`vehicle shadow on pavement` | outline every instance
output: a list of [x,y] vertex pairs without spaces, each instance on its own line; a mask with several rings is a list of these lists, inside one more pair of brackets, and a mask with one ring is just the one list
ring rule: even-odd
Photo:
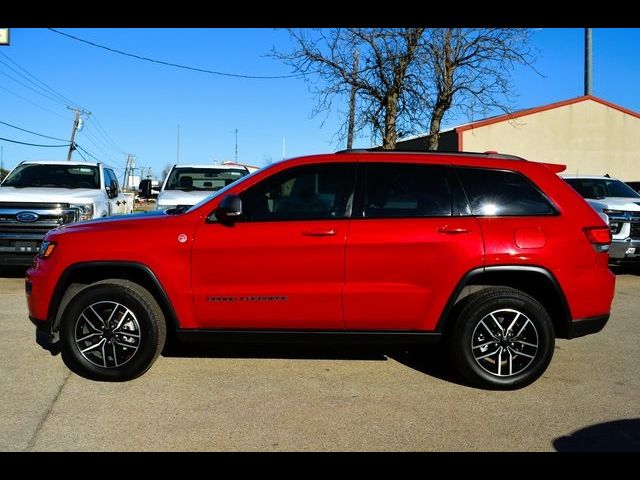
[[635,418],[603,423],[589,426],[576,431],[569,435],[557,438],[553,441],[553,445],[558,452],[640,452],[640,419]]
[[379,347],[344,345],[270,344],[248,343],[244,344],[186,343],[170,342],[161,354],[166,357],[211,358],[244,358],[267,359],[315,359],[371,360],[386,361],[384,350]]
[[618,265],[610,265],[609,268],[616,276],[621,275],[627,274],[632,275],[640,275],[640,264],[634,264]]
[[0,278],[20,278],[24,277],[28,267],[1,266],[0,267]]
[[387,352],[388,357],[408,367],[425,374],[454,384],[465,386],[470,386],[458,373],[451,362],[447,351],[444,345],[428,345],[430,346],[420,348],[416,347],[410,349],[398,350],[394,352]]
[[390,347],[370,345],[325,345],[291,344],[210,344],[170,342],[161,354],[166,357],[211,358],[291,359],[342,360],[363,360],[384,361],[391,359],[408,367],[430,376],[461,385],[467,385],[454,369],[449,360],[443,347],[435,345],[425,349],[415,348]]

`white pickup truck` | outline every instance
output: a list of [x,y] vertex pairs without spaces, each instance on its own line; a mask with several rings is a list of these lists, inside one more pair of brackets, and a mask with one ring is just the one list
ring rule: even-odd
[[212,193],[258,169],[253,167],[236,164],[185,165],[173,165],[162,186],[157,201],[157,208],[164,210],[179,207],[185,207],[195,205]]
[[608,224],[612,235],[612,243],[609,250],[610,263],[620,263],[640,260],[640,194],[620,180],[606,176],[589,176],[563,175],[564,180],[568,182],[576,191],[582,195],[585,199]]
[[24,161],[17,165],[0,184],[0,265],[29,265],[39,249],[43,237],[49,230],[64,224],[112,215],[131,213],[133,209],[133,194],[123,193],[112,169],[104,166],[100,163],[55,161]]

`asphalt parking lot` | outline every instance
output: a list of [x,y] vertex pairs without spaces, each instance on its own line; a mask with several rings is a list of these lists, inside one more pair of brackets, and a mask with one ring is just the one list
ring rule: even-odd
[[69,373],[59,356],[53,357],[34,343],[34,330],[27,316],[23,280],[18,271],[0,274],[0,451],[510,451],[625,450],[640,451],[640,318],[640,275],[619,272],[611,321],[601,333],[574,340],[557,340],[555,356],[545,375],[530,387],[514,392],[481,391],[461,384],[437,348],[427,353],[361,349],[357,352],[320,347],[232,346],[182,349],[172,355],[161,357],[142,378],[126,383],[97,383]]

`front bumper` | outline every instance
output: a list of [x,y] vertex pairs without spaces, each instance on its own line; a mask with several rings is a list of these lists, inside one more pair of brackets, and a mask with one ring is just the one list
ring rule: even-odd
[[[640,261],[640,239],[636,240],[630,238],[618,240],[614,239],[610,245],[609,254],[609,258],[613,261]],[[632,253],[627,253],[630,249],[634,249]]]
[[36,328],[36,343],[53,355],[60,353],[59,342],[59,333],[52,330],[51,322],[47,320],[39,320],[29,315],[29,318]]

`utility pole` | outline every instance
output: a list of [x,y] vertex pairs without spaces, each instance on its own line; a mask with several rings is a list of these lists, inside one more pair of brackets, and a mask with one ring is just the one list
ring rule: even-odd
[[235,161],[237,164],[238,160],[238,130],[236,127],[235,132]]
[[354,61],[353,74],[354,84],[352,84],[350,94],[350,98],[349,115],[348,126],[347,149],[351,149],[353,144],[353,140],[355,125],[355,120],[356,98],[357,88],[355,85],[355,80],[357,77],[358,72],[359,56],[359,51],[355,49],[354,54]]
[[127,158],[126,160],[125,167],[123,175],[122,182],[123,188],[127,188],[126,187],[127,182],[126,181],[129,169],[129,164],[130,154],[127,154]]
[[68,154],[67,157],[67,161],[71,160],[72,153],[76,148],[75,139],[76,133],[80,128],[80,114],[89,115],[92,113],[87,111],[77,108],[66,107],[69,109],[74,111],[74,118]]
[[282,158],[284,161],[285,155],[285,137],[283,137],[282,144]]
[[131,177],[135,170],[135,155],[131,154],[127,154],[127,158],[125,168],[123,179],[123,184],[125,189],[129,189],[131,181]]
[[592,95],[592,43],[591,28],[585,28],[585,76],[584,91],[584,95]]

